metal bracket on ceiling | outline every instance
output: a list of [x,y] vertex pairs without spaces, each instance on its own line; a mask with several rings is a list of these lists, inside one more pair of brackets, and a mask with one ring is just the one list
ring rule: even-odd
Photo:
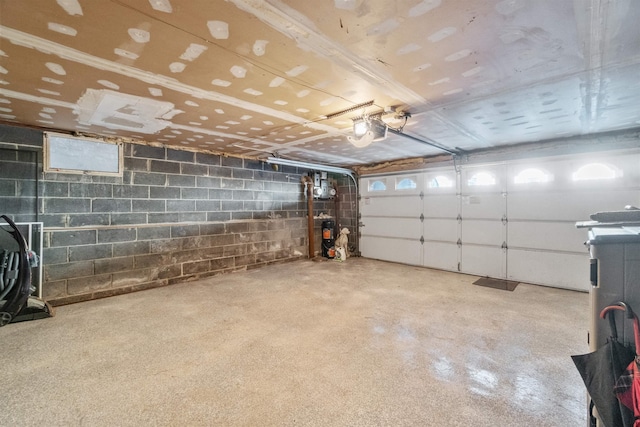
[[449,148],[429,140],[404,133],[404,128],[408,120],[408,119],[412,117],[411,113],[407,111],[397,111],[396,118],[400,119],[404,118],[404,122],[401,127],[395,128],[391,127],[387,125],[388,132],[410,139],[417,142],[425,144],[446,152],[454,156],[459,155],[460,152]]
[[373,105],[374,101],[375,100],[370,100],[372,101],[365,102],[343,110],[335,112],[325,116],[326,119],[330,119],[338,116],[369,107],[369,106]]
[[388,127],[388,131],[392,133],[412,140],[420,143],[425,144],[446,152],[450,154],[455,156],[460,154],[460,152],[446,147],[439,144],[438,143],[421,138],[405,133],[402,131]]

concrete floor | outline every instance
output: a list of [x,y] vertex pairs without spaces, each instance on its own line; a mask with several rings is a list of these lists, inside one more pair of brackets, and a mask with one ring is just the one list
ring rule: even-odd
[[58,308],[55,318],[8,325],[0,330],[3,369],[0,425],[109,426],[173,425],[201,426],[586,426],[585,391],[569,355],[587,352],[588,294],[520,284],[513,293],[471,285],[476,277],[350,257],[345,263],[302,261]]

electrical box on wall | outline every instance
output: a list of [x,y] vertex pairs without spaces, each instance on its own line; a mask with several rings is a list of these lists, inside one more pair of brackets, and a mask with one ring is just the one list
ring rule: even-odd
[[314,186],[313,192],[314,198],[319,199],[330,199],[334,197],[336,193],[336,191],[330,183],[328,179],[328,172],[310,172],[309,176],[313,178]]

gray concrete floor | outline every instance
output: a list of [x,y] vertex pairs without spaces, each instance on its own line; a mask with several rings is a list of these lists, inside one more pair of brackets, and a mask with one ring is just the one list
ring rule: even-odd
[[471,285],[476,277],[351,257],[346,263],[301,261],[58,308],[55,318],[8,325],[0,329],[3,395],[0,399],[0,425],[111,426],[171,425],[201,426],[586,426],[585,391],[569,355],[587,352],[588,294],[520,284],[513,293]]

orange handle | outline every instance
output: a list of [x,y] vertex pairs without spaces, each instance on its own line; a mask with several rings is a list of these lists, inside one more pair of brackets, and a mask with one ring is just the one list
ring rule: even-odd
[[[626,312],[626,317],[632,319],[633,322],[635,347],[636,355],[640,355],[640,325],[639,321],[637,317],[631,308],[625,302],[619,302],[615,305],[607,306],[600,312],[600,318],[605,319],[608,312],[613,310],[617,310]],[[610,320],[612,332],[614,336],[617,336],[615,322],[612,317]]]

